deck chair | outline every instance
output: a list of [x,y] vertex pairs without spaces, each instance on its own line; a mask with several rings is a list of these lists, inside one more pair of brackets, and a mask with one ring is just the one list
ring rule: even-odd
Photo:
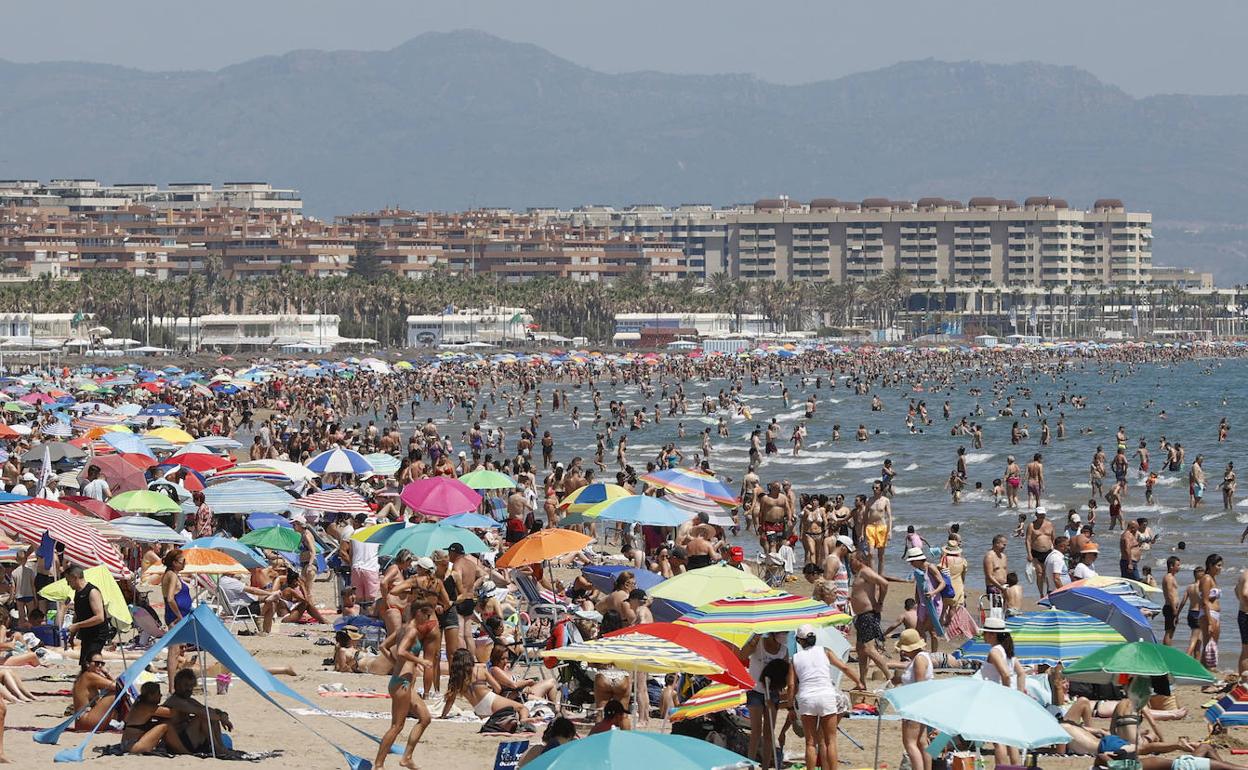
[[165,631],[159,620],[149,607],[131,604],[129,608],[134,621],[133,627],[136,632],[134,644],[141,648],[147,648],[157,639],[163,636]]
[[238,606],[232,605],[222,590],[219,582],[205,576],[197,576],[197,583],[202,589],[200,596],[200,601],[209,605],[231,632],[236,624],[242,623],[244,628],[251,627],[257,635],[261,632],[260,618],[251,610],[251,602]]
[[522,644],[522,650],[515,662],[517,666],[522,666],[526,676],[532,667],[542,665],[541,652],[545,650],[550,637],[550,632],[533,633],[541,625],[547,625],[552,629],[561,617],[567,612],[567,608],[544,598],[537,584],[528,576],[518,572],[513,572],[511,578],[519,590],[527,605],[527,610],[518,613],[519,619],[517,633]]

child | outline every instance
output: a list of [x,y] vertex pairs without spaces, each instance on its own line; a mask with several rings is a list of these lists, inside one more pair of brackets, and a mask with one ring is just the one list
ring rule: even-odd
[[1023,601],[1023,590],[1016,572],[1008,572],[1006,582],[1007,587],[1004,596],[1004,605],[1007,617],[1021,612],[1021,608]]
[[953,504],[960,504],[961,497],[961,493],[965,483],[956,470],[951,471],[946,487],[950,490]]
[[1145,484],[1145,500],[1146,504],[1150,505],[1154,504],[1153,496],[1154,488],[1158,478],[1157,474],[1154,472],[1150,472]]
[[1018,515],[1017,525],[1012,537],[1016,538],[1025,537],[1027,524],[1027,515],[1023,512]]
[[1117,492],[1116,487],[1106,491],[1105,496],[1109,507],[1110,523],[1107,531],[1113,531],[1116,523],[1120,530],[1124,528],[1122,518],[1122,505],[1121,498]]
[[884,631],[885,638],[890,637],[894,631],[908,629],[917,629],[917,606],[915,598],[907,598],[904,603],[904,610],[901,614],[897,622]]
[[1087,523],[1090,525],[1095,526],[1096,518],[1097,503],[1095,499],[1089,499],[1088,504],[1088,516]]
[[784,541],[777,550],[776,554],[783,562],[786,577],[794,574],[796,556],[794,546],[798,539],[797,535],[791,535],[788,539]]
[[1143,566],[1141,570],[1143,582],[1153,587],[1157,585],[1153,575],[1151,566]]
[[1001,507],[1006,504],[1004,487],[1001,478],[993,479],[992,493],[994,501],[994,507]]

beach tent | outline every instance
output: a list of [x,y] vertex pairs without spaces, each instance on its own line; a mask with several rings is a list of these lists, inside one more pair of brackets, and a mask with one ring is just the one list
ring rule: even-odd
[[[279,681],[246,651],[206,604],[201,604],[176,624],[121,675],[122,681],[133,681],[172,644],[192,644],[212,656],[235,676],[247,683],[260,695],[300,724],[304,724],[300,718],[282,705],[275,696],[284,696],[335,720],[378,743],[380,739],[336,717],[323,708]],[[78,747],[62,749],[54,756],[57,762],[82,762],[85,750],[95,736],[97,725]],[[73,725],[76,715],[56,727],[35,734],[35,741],[54,745],[63,731]],[[321,736],[344,756],[350,770],[369,770],[372,762],[350,753],[334,742]],[[308,726],[310,732],[321,735],[319,731]],[[205,693],[205,706],[209,696]],[[100,724],[108,724],[105,718]]]
[[[106,614],[112,619],[115,626],[122,629],[130,627],[133,623],[132,615],[119,586],[107,567],[99,565],[84,570],[83,575],[86,581],[100,590]],[[51,601],[67,602],[72,600],[74,592],[64,577],[39,590],[39,596]]]

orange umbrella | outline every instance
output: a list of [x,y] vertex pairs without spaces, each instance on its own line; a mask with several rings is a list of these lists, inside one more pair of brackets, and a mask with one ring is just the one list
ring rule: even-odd
[[[247,568],[223,551],[210,548],[192,548],[181,551],[186,564],[181,572],[185,575],[244,575],[249,573]],[[151,583],[158,583],[165,570],[163,564],[157,563],[144,570],[144,579]]]
[[558,528],[541,530],[526,537],[509,548],[496,562],[497,567],[509,568],[538,563],[563,555],[581,550],[593,540],[590,536],[570,530]]

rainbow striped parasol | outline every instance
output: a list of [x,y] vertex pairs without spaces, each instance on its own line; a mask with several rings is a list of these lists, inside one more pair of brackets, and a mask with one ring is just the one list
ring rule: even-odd
[[615,484],[600,482],[595,483],[580,487],[561,500],[559,506],[570,513],[583,513],[597,504],[630,496],[628,490],[621,486]]
[[[1049,610],[1021,614],[1006,619],[1006,626],[1010,629],[1015,648],[1015,655],[1023,665],[1070,663],[1087,655],[1106,645],[1120,644],[1125,641],[1121,634],[1103,622],[1085,614],[1058,610]],[[960,659],[986,661],[990,647],[980,636],[963,644],[956,654]]]
[[792,631],[804,624],[819,626],[848,624],[852,618],[822,602],[776,590],[768,590],[727,597],[696,607],[677,620],[676,623],[690,626],[741,647],[755,634]]
[[703,497],[723,505],[732,506],[738,505],[740,500],[725,484],[712,475],[681,468],[676,468],[648,473],[640,478],[649,484],[674,492]]
[[670,710],[668,714],[669,721],[674,722],[695,718],[742,706],[746,701],[746,690],[735,686],[715,683],[702,688],[679,706]]

